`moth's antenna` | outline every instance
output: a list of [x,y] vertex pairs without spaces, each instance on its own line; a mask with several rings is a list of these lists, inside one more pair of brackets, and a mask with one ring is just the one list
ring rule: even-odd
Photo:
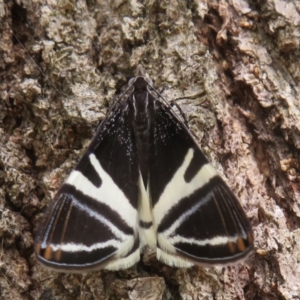
[[[12,33],[14,37],[18,42],[21,46],[25,52],[29,56],[31,61],[34,63],[37,68],[45,78],[46,76],[46,75],[40,67],[32,57],[28,51],[23,44],[13,32]],[[51,85],[54,89],[55,91],[64,96],[66,96],[65,94],[58,90],[55,86],[51,81],[50,79],[49,81]]]

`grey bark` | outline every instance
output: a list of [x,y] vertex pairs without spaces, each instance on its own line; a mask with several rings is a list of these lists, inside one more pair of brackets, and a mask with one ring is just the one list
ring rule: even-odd
[[[0,99],[0,238],[0,299],[300,299],[300,251],[299,240],[300,196],[299,153],[300,145],[299,58],[300,6],[298,1],[285,1],[249,2],[241,0],[229,1],[186,1],[182,0],[140,1],[25,1],[0,1]],[[119,272],[100,271],[86,274],[62,274],[48,271],[38,265],[33,253],[33,237],[43,210],[83,152],[97,125],[138,64],[142,64],[158,89],[166,85],[165,98],[177,101],[186,115],[191,129],[205,153],[239,198],[252,224],[255,237],[255,253],[246,261],[232,267],[177,269],[158,263],[150,250],[142,256],[143,265]]]

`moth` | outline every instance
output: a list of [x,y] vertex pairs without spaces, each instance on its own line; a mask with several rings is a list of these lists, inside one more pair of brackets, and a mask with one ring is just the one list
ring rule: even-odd
[[152,86],[139,67],[138,76],[131,79],[127,90],[103,120],[85,153],[58,192],[50,205],[35,241],[35,251],[38,261],[47,267],[58,271],[71,272],[84,272],[99,269],[119,270],[130,267],[139,261],[142,248],[147,245],[156,249],[157,259],[171,266],[178,267],[222,265],[245,259],[253,249],[253,233],[249,222],[237,198],[207,160],[187,128],[172,108]]

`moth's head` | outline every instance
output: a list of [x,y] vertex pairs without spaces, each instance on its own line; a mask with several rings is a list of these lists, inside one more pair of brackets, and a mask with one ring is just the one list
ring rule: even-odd
[[142,66],[142,65],[139,64],[137,67],[136,72],[136,77],[131,78],[129,81],[129,86],[130,86],[134,85],[136,89],[137,88],[140,87],[144,87],[148,85],[152,86],[153,84],[152,80],[150,78],[146,72],[144,70]]
[[141,64],[138,64],[137,68],[135,74],[136,72],[136,77],[142,76],[140,77],[146,77],[145,71],[144,70]]

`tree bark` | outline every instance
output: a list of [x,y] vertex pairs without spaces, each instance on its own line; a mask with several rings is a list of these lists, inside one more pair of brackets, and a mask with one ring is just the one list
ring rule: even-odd
[[[0,1],[0,98],[0,226],[1,246],[0,299],[300,299],[300,233],[299,229],[300,207],[300,123],[299,44],[300,2],[280,0],[249,2],[244,0],[226,1],[186,1],[182,0],[158,1],[117,0],[113,1]],[[244,262],[228,267],[179,269],[169,267],[157,261],[152,251],[146,251],[137,266],[120,272],[101,271],[84,274],[67,274],[48,271],[38,264],[33,252],[34,234],[45,207],[82,154],[98,124],[125,84],[134,74],[138,64],[142,65],[158,89],[168,86],[163,96],[170,101],[175,99],[186,115],[190,127],[203,151],[238,197],[252,224],[255,238],[255,253]]]

